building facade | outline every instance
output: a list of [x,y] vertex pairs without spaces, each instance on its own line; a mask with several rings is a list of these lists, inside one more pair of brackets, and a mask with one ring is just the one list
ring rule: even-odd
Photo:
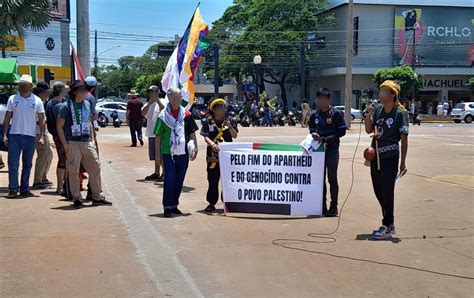
[[[474,2],[470,0],[454,0],[410,1],[396,0],[388,1],[366,0],[355,0],[353,14],[354,29],[353,68],[353,106],[359,108],[366,99],[367,90],[372,89],[377,93],[377,87],[373,81],[373,75],[377,70],[402,65],[414,66],[416,72],[423,75],[424,83],[422,89],[415,95],[425,108],[431,100],[433,106],[438,102],[451,100],[455,103],[461,101],[468,101],[473,99],[466,86],[469,78],[474,76]],[[316,71],[311,72],[311,98],[320,86],[331,89],[335,104],[343,104],[345,96],[344,90],[346,67],[346,34],[348,10],[347,0],[331,1],[330,13],[334,13],[337,26],[320,29],[318,34],[326,38],[326,47],[316,53]]]
[[18,69],[20,74],[31,74],[36,81],[44,80],[44,70],[49,69],[54,72],[56,80],[66,81],[70,80],[70,23],[71,19],[70,12],[70,0],[51,0],[54,9],[53,18],[48,27],[41,31],[26,30],[24,37],[14,36],[10,37],[15,39],[15,46],[6,49],[6,57],[16,58],[19,66]]

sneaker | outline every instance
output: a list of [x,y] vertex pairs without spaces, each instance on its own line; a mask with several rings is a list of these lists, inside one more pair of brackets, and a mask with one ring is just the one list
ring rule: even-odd
[[52,182],[47,179],[44,179],[42,182],[42,184],[49,186],[51,186],[54,184]]
[[145,181],[155,181],[159,179],[159,176],[158,175],[154,173],[155,174],[150,175],[145,177]]
[[32,187],[34,189],[45,189],[49,187],[50,186],[42,183],[44,182],[35,182]]
[[377,240],[381,240],[390,239],[392,236],[393,235],[389,228],[385,226],[381,226],[378,231],[376,231],[373,235],[373,239]]
[[171,208],[171,212],[174,214],[178,215],[182,215],[183,214],[177,207],[172,209]]
[[108,206],[112,205],[112,202],[110,202],[104,199],[100,200],[94,200],[93,198],[92,203],[93,206],[106,205],[110,205]]
[[157,178],[157,182],[164,182],[164,177],[162,176],[164,175],[160,176]]
[[216,210],[215,206],[211,204],[210,204],[203,210],[206,212],[212,212]]
[[141,139],[139,139],[140,145],[143,146],[144,145],[144,141]]
[[11,191],[10,191],[6,197],[6,198],[11,199],[13,199],[17,197],[17,192]]
[[172,216],[172,210],[170,209],[165,209],[164,212],[164,217],[167,218],[171,218]]
[[26,198],[31,197],[36,197],[31,191],[27,190],[28,191],[24,191],[20,193],[20,197]]
[[325,216],[328,217],[337,217],[338,215],[338,211],[337,207],[333,206],[326,212]]
[[135,144],[133,144],[129,147],[137,147],[137,145]]
[[391,231],[392,235],[395,235],[396,234],[396,230],[394,225],[393,224],[391,225],[387,228]]
[[73,207],[80,208],[84,205],[83,204],[82,201],[78,199],[75,199],[73,205],[75,206]]

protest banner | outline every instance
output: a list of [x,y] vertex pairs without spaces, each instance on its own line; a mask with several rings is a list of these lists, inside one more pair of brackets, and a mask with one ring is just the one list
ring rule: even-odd
[[322,216],[322,205],[324,162],[325,151],[324,146],[308,151],[304,150],[300,145],[247,143],[221,143],[220,147],[219,158],[223,192],[224,208],[226,212],[277,214],[302,216],[307,215]]

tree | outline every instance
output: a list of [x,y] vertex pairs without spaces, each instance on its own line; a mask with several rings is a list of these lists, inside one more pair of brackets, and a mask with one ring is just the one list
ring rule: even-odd
[[[146,96],[146,90],[151,85],[159,85],[168,59],[168,57],[157,57],[157,50],[160,43],[149,47],[147,51],[140,57],[130,56],[123,56],[118,59],[118,65],[111,65],[104,67],[99,67],[98,78],[102,85],[99,89],[98,93],[98,97],[121,96],[134,88],[138,90],[142,96]],[[167,45],[169,43],[163,43]]]
[[161,80],[163,73],[164,72],[162,72],[158,74],[144,75],[138,77],[135,83],[135,89],[139,92],[141,96],[146,97],[147,91],[151,85],[155,85],[161,87]]
[[37,31],[45,29],[53,18],[52,11],[53,13],[53,7],[50,0],[0,0],[0,46],[2,49],[2,57],[6,57],[6,48],[14,45],[9,37],[10,34],[11,36],[15,31],[18,35],[23,36],[26,29],[31,29]]
[[378,86],[382,84],[385,80],[393,80],[397,82],[400,86],[401,90],[400,98],[412,97],[413,92],[417,92],[423,83],[423,79],[421,75],[416,73],[408,66],[400,66],[396,67],[383,69],[378,70],[374,75],[374,81]]
[[[303,43],[307,44],[308,32],[316,33],[317,25],[330,24],[335,20],[332,14],[321,14],[328,8],[328,0],[295,0],[291,1],[283,0],[234,0],[234,4],[228,7],[221,18],[214,22],[210,35],[211,39],[220,44],[223,55],[220,66],[223,73],[233,75],[237,78],[243,75],[251,75],[259,83],[264,82],[280,85],[283,104],[287,107],[287,98],[286,85],[289,79],[300,73],[300,47]],[[263,60],[257,77],[253,61],[253,57],[258,54]]]
[[472,77],[469,79],[468,88],[469,90],[472,95],[474,95],[474,77]]

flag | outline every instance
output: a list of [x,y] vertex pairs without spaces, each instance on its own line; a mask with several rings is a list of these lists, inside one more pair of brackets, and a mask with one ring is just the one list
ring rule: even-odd
[[71,66],[70,64],[71,72],[71,83],[77,80],[85,81],[85,76],[74,46],[73,46],[71,42],[71,49],[72,47],[71,54]]
[[195,71],[201,59],[204,50],[208,49],[210,42],[208,36],[208,26],[202,18],[199,7],[198,6],[191,20],[180,41],[169,60],[162,78],[162,87],[165,92],[170,88],[173,87],[181,89],[185,107],[189,109],[194,102],[195,97],[193,80],[194,78]]

